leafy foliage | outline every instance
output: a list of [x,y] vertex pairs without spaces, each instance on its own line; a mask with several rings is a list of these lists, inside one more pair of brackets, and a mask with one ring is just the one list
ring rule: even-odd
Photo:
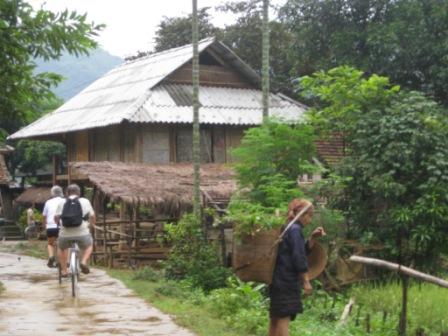
[[[28,226],[27,219],[27,209],[24,209],[20,214],[20,216],[17,222],[17,223],[23,232],[27,227]],[[38,209],[34,209],[34,217],[36,222],[43,223],[43,216],[41,212]]]
[[[251,189],[251,197],[262,204],[276,206],[285,201],[289,196],[282,197],[281,190],[291,188],[300,174],[312,172],[314,168],[311,163],[315,152],[313,128],[307,124],[290,125],[271,120],[258,127],[247,130],[242,140],[241,145],[232,152],[237,162],[235,166],[238,180],[242,188],[247,187]],[[267,190],[266,186],[271,184],[272,188]]]
[[[218,7],[219,10],[237,15],[236,22],[227,26],[217,34],[218,38],[233,49],[238,55],[254,69],[261,74],[262,64],[262,1],[254,0],[249,1],[230,1]],[[291,80],[296,77],[290,73],[291,66],[290,51],[291,45],[294,43],[293,36],[284,24],[276,20],[269,21],[270,60],[269,69],[272,85],[287,93],[291,93]]]
[[[51,171],[52,156],[58,156],[62,159],[64,159],[66,155],[66,151],[65,146],[61,143],[46,141],[22,140],[16,144],[14,154],[7,156],[7,164],[14,177],[19,172],[20,172],[26,175],[34,175],[41,169]],[[59,99],[55,98],[48,100],[42,101],[40,107],[40,112],[35,111],[35,114],[39,116],[54,110],[59,107],[63,102]]]
[[166,276],[171,279],[188,279],[195,287],[199,287],[208,290],[221,287],[225,284],[226,278],[230,275],[230,271],[223,266],[217,248],[206,240],[200,226],[192,214],[187,214],[177,223],[166,226],[166,227],[172,247],[169,257],[165,264]]
[[315,150],[313,128],[307,124],[289,125],[273,120],[267,120],[262,126],[250,129],[245,133],[240,146],[231,152],[237,160],[235,168],[239,185],[242,190],[231,199],[226,220],[234,222],[237,234],[250,234],[260,229],[270,229],[284,224],[284,218],[285,210],[290,200],[304,195],[297,186],[297,178],[302,174],[311,172],[316,169],[312,164],[313,155]]
[[54,13],[42,8],[35,10],[24,0],[0,0],[0,67],[2,75],[0,90],[3,93],[0,98],[0,125],[8,133],[15,131],[21,126],[32,121],[38,116],[42,102],[54,97],[49,89],[61,80],[61,76],[53,73],[46,73],[34,74],[35,66],[34,58],[51,59],[58,59],[64,51],[74,55],[86,54],[98,44],[92,39],[104,26],[87,22],[87,16],[66,10],[60,13]]
[[350,153],[339,169],[340,178],[332,180],[342,189],[334,195],[349,217],[350,235],[367,243],[382,243],[385,247],[384,256],[408,264],[412,262],[416,267],[429,268],[436,259],[437,254],[444,250],[447,242],[445,235],[439,233],[446,231],[448,208],[445,190],[448,186],[448,143],[447,112],[435,102],[416,92],[399,92],[398,88],[390,86],[387,78],[372,75],[368,78],[362,78],[362,73],[349,67],[339,67],[326,73],[320,72],[314,78],[308,77],[302,82],[305,94],[313,95],[318,101],[318,106],[312,113],[312,121],[331,120],[331,124],[324,125],[330,128],[334,125],[350,139]]
[[342,66],[330,70],[326,72],[322,71],[316,73],[311,76],[306,76],[300,79],[298,89],[301,93],[301,96],[313,104],[313,108],[308,111],[308,115],[312,123],[321,133],[332,132],[336,132],[341,133],[350,138],[351,134],[355,131],[358,121],[363,118],[370,111],[376,109],[380,110],[389,105],[392,99],[399,90],[399,87],[391,85],[388,78],[373,74],[365,79],[362,71],[346,66]]
[[152,281],[153,282],[160,280],[161,276],[160,274],[151,267],[147,266],[144,266],[136,271],[133,276],[133,279],[136,280]]
[[390,77],[392,82],[409,89],[419,90],[434,96],[439,102],[448,103],[447,87],[448,21],[448,8],[445,1],[397,0],[376,1],[372,0],[351,0],[345,1],[323,0],[288,0],[280,10],[280,20],[286,25],[293,36],[293,42],[289,50],[293,73],[301,76],[343,65],[353,66],[369,74],[376,73]]
[[[191,14],[185,17],[165,17],[159,24],[155,39],[156,44],[155,47],[155,51],[157,52],[189,44],[191,44],[192,32],[192,16]],[[215,35],[218,29],[213,26],[210,21],[210,14],[208,13],[209,7],[205,7],[198,10],[197,17],[198,15],[198,28],[199,40]]]
[[354,137],[353,146],[354,155],[350,156],[343,167],[345,173],[353,178],[346,184],[347,200],[354,224],[353,228],[355,236],[363,236],[367,241],[370,234],[374,239],[384,243],[388,255],[396,256],[400,262],[413,263],[423,269],[429,269],[437,259],[439,252],[446,251],[447,237],[441,233],[446,231],[448,210],[446,191],[448,187],[448,150],[447,113],[436,104],[417,92],[400,94],[389,107],[382,111],[375,110],[357,123],[357,131]]

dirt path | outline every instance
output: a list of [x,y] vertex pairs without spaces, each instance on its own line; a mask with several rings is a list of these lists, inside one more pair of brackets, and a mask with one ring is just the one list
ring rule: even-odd
[[193,336],[190,332],[174,324],[170,317],[153,308],[144,301],[136,296],[120,282],[108,276],[104,271],[95,269],[87,276],[82,277],[79,284],[80,288],[79,299],[72,299],[70,291],[70,282],[66,279],[62,285],[58,285],[56,270],[47,268],[44,260],[13,254],[0,252],[0,280],[6,289],[0,296],[0,335],[18,336],[79,335],[156,335]]

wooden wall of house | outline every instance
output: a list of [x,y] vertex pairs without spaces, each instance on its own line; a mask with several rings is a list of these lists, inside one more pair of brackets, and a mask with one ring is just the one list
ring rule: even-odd
[[[219,58],[221,57],[208,50],[200,54],[200,67],[199,80],[202,86],[214,86],[238,88],[253,88],[253,85],[235,70],[225,62]],[[177,70],[164,81],[165,83],[182,84],[192,84],[192,63],[189,62]]]
[[14,216],[13,205],[13,196],[14,198],[12,191],[6,186],[0,186],[0,205],[2,208],[2,212],[0,215],[0,217],[3,217],[7,219],[12,220]]
[[[125,124],[117,126],[111,126],[103,128],[67,134],[67,156],[70,161],[111,161],[157,163],[180,162],[192,162],[192,125],[177,125],[159,124],[149,125]],[[206,163],[225,163],[233,160],[229,151],[240,144],[245,127],[203,125],[201,129],[201,162]]]
[[231,150],[239,146],[243,137],[245,129],[248,129],[244,127],[229,127],[227,128],[226,129],[226,152],[227,150],[226,162],[234,162],[234,159],[231,154]]
[[[200,68],[199,80],[202,86],[215,86],[237,88],[252,88],[252,85],[243,78],[235,71],[233,69],[227,68],[221,65],[201,65]],[[186,64],[175,72],[167,79],[164,82],[175,84],[192,84],[192,64]]]
[[141,162],[150,163],[169,163],[171,154],[170,147],[170,129],[169,125],[161,124],[163,125],[143,125],[140,127],[141,147],[141,151],[140,155],[141,159]]

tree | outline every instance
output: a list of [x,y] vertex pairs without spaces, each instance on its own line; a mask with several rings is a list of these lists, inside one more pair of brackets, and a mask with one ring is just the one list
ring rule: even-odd
[[60,13],[53,13],[43,8],[35,10],[24,0],[0,0],[0,66],[2,77],[0,84],[0,124],[2,129],[8,133],[13,132],[25,124],[34,120],[41,112],[41,103],[54,97],[50,89],[62,79],[59,75],[51,73],[34,74],[35,58],[52,59],[58,59],[64,51],[74,55],[86,54],[98,44],[92,39],[104,26],[87,22],[86,14],[81,15],[74,11],[66,10]]
[[198,29],[198,21],[197,0],[193,0],[192,27],[193,60],[192,62],[193,66],[192,73],[193,95],[192,99],[193,101],[193,154],[194,176],[194,203],[193,201],[194,215],[197,223],[201,223],[201,213],[200,190],[200,152],[199,107],[199,62],[198,39],[199,30]]
[[[165,17],[159,24],[155,39],[155,51],[157,52],[185,45],[191,43],[193,14],[185,17]],[[198,32],[198,40],[213,36],[216,34],[219,29],[213,26],[214,25],[210,22],[211,18],[209,12],[208,14],[209,7],[205,7],[198,10],[197,16]]]
[[269,0],[263,0],[263,20],[262,43],[262,81],[263,103],[263,120],[265,121],[269,116],[269,98],[270,88],[269,84],[270,80],[269,67],[269,23]]
[[[239,1],[229,2],[224,5],[217,7],[220,11],[232,13],[238,15],[235,23],[226,26],[223,30],[219,31],[218,37],[224,43],[229,46],[246,62],[261,75],[262,73],[262,55],[259,51],[263,49],[262,44],[263,8],[260,6],[261,0],[252,0],[250,1]],[[286,25],[274,20],[269,22],[269,67],[270,81],[274,89],[279,89],[286,93],[293,94],[291,82],[298,76],[290,73],[292,60],[289,59],[289,51],[293,42],[291,33],[286,29]]]
[[[345,165],[346,173],[353,178],[347,183],[348,203],[352,213],[353,229],[356,236],[366,241],[383,242],[386,256],[395,258],[399,264],[411,265],[434,272],[434,266],[441,252],[448,252],[445,232],[448,225],[448,207],[446,199],[446,191],[448,187],[448,134],[447,130],[448,116],[439,106],[419,93],[401,93],[384,111],[375,110],[357,123],[357,131],[354,137],[353,146],[354,155],[349,157]],[[408,277],[402,277],[403,297],[402,314],[400,322],[400,335],[406,335],[406,314]]]
[[[13,154],[6,157],[6,162],[11,173],[15,177],[18,172],[31,176],[35,176],[39,169],[51,171],[52,167],[51,166],[53,156],[57,156],[64,160],[66,155],[66,147],[61,143],[49,141],[21,140],[15,145],[15,148]],[[40,107],[43,112],[39,115],[43,115],[58,108],[64,102],[60,99],[56,98],[47,101],[43,101]]]
[[447,63],[448,45],[448,7],[445,0],[426,1],[422,0],[351,0],[345,1],[323,0],[289,0],[280,10],[280,20],[294,36],[290,49],[292,73],[301,76],[343,65],[353,66],[369,74],[378,74],[388,76],[391,81],[406,88],[425,92],[446,105],[448,101],[447,81],[448,77]]
[[[337,170],[344,183],[341,203],[349,221],[349,236],[366,244],[380,244],[384,248],[379,252],[384,259],[394,259],[398,264],[411,265],[418,269],[434,271],[440,254],[448,252],[448,236],[443,234],[448,226],[448,206],[446,195],[448,184],[448,111],[419,92],[401,92],[395,87],[390,88],[387,78],[374,75],[361,80],[362,73],[351,68],[343,67],[317,74],[311,79],[305,80],[306,91],[320,102],[316,113],[322,119],[330,118],[332,124],[344,125],[350,140],[350,154]],[[408,277],[402,277],[403,299],[400,327],[400,335],[406,335],[406,318]]]
[[[199,39],[211,36],[215,36],[235,51],[238,55],[261,75],[262,71],[262,57],[261,53],[262,47],[262,11],[259,5],[261,0],[230,2],[217,8],[221,11],[235,13],[238,17],[236,23],[227,25],[223,30],[213,26],[210,15],[208,13],[209,8],[203,8],[199,10]],[[289,46],[292,42],[290,33],[286,31],[285,25],[272,20],[269,24],[270,38],[270,72],[271,82],[284,91],[291,93],[291,80],[297,76],[290,76],[290,63],[287,58]],[[166,18],[160,23],[156,38],[156,52],[191,43],[191,16],[187,17],[178,17]]]
[[388,106],[399,90],[398,86],[392,85],[387,77],[375,75],[365,78],[362,71],[346,66],[341,66],[330,70],[326,72],[322,71],[314,73],[313,76],[305,76],[301,78],[297,88],[303,99],[309,102],[312,107],[307,114],[315,127],[319,131],[321,136],[327,133],[335,133],[344,134],[346,142],[350,140],[356,130],[357,122],[373,109],[383,109]]

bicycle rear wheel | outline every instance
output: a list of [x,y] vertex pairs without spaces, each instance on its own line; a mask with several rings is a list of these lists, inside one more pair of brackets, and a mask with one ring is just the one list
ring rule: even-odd
[[78,294],[78,290],[79,270],[78,262],[77,248],[73,247],[71,250],[70,261],[70,271],[71,281],[72,297],[76,297]]
[[58,261],[57,265],[58,271],[58,279],[60,285],[62,282],[62,272],[60,263]]
[[76,273],[72,273],[71,276],[72,293],[72,297],[76,297],[78,293],[78,277]]

